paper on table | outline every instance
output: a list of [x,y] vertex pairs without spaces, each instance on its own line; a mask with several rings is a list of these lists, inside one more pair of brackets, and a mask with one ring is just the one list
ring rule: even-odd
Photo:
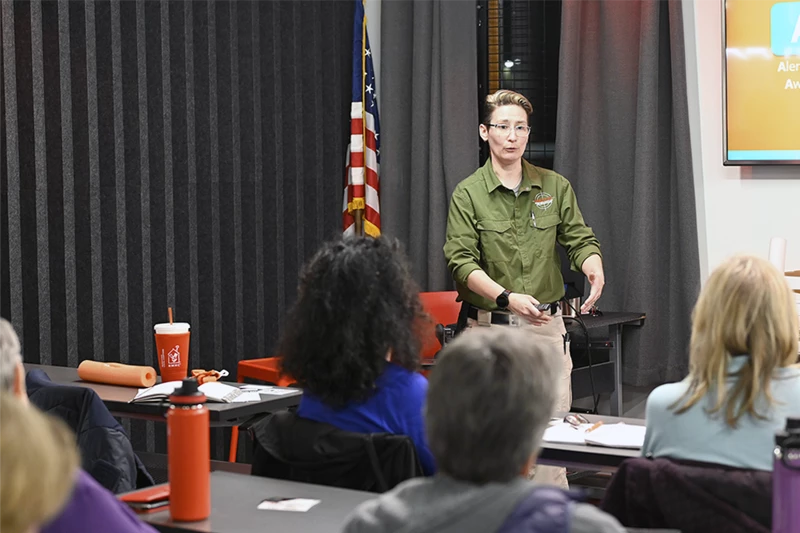
[[306,512],[316,505],[320,503],[320,500],[300,498],[273,498],[262,501],[257,507],[258,510],[272,510],[298,512]]
[[[202,384],[197,389],[206,396],[208,401],[222,402],[229,403],[234,401],[236,397],[240,396],[243,391],[236,387],[220,382],[215,381]],[[139,389],[138,394],[129,402],[166,401],[171,394],[182,385],[182,381],[172,381],[170,382],[162,383],[146,389]]]
[[583,424],[577,429],[569,423],[561,422],[550,426],[544,431],[543,441],[552,443],[567,444],[585,444],[585,430],[591,427],[591,424]]
[[593,431],[585,434],[585,440],[586,444],[617,448],[641,449],[644,443],[646,426],[632,425],[619,423],[601,426]]
[[157,400],[161,400],[173,393],[176,389],[182,385],[182,382],[178,381],[170,381],[168,382],[163,382],[148,388],[140,388],[132,401],[150,399]]
[[567,423],[557,423],[546,429],[543,438],[544,442],[560,444],[575,444],[580,445],[587,444],[606,447],[639,449],[643,446],[645,430],[645,426],[631,425],[622,423],[602,425],[587,434],[586,430],[592,427],[592,424],[583,424],[577,429]]
[[233,399],[231,403],[257,402],[261,400],[260,394],[256,391],[243,391],[242,393]]
[[243,391],[255,391],[261,394],[278,395],[282,395],[292,393],[297,391],[299,389],[293,388],[288,388],[278,387],[266,385],[257,385],[247,384],[240,387]]

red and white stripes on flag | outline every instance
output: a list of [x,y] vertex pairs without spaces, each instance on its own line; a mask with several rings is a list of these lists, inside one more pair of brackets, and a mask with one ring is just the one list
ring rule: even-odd
[[343,209],[343,229],[344,235],[366,234],[375,237],[379,236],[381,231],[379,192],[379,164],[380,154],[379,131],[379,117],[375,86],[375,78],[364,13],[362,0],[356,0],[354,28],[353,73],[352,98],[350,118],[350,142],[347,153]]

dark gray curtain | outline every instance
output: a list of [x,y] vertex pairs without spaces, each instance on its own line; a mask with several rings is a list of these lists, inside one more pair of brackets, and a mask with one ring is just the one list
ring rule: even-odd
[[[342,180],[349,116],[353,2],[287,1],[258,2],[24,1],[2,3],[2,132],[0,311],[19,331],[26,361],[75,367],[84,359],[154,365],[153,323],[167,320],[167,306],[173,306],[178,320],[192,323],[191,367],[235,370],[238,360],[271,355],[287,306],[294,300],[299,268],[323,240],[340,234]],[[134,425],[132,433],[137,449],[163,448],[163,424],[157,432]],[[222,435],[217,434],[215,452],[221,456]]]
[[381,143],[381,204],[383,233],[397,237],[405,244],[416,279],[424,290],[449,290],[453,286],[442,252],[450,196],[457,183],[473,172],[478,164],[477,49],[476,6],[475,1],[425,0],[394,0],[383,2],[381,10]]
[[607,1],[563,0],[555,169],[573,182],[585,219],[595,229],[603,249],[607,283],[599,307],[603,310],[647,312],[647,321],[641,330],[630,329],[624,340],[624,378],[628,384],[643,385],[681,379],[687,371],[690,313],[699,291],[699,266],[694,187],[689,132],[681,3],[676,0],[611,2]]

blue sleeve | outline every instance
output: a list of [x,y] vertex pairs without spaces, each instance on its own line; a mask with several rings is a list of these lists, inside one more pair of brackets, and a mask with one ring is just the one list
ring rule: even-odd
[[429,476],[434,474],[436,470],[434,459],[427,444],[423,411],[428,387],[428,380],[419,373],[414,373],[410,380],[407,395],[406,412],[404,418],[406,427],[403,432],[411,438],[415,445],[418,457],[424,473]]

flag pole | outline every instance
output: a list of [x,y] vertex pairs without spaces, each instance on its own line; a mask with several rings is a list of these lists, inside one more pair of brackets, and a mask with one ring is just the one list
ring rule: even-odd
[[[366,72],[366,51],[367,19],[365,7],[366,0],[362,0],[362,7],[363,11],[362,24],[361,55],[361,75],[362,129],[362,152],[364,156],[364,185],[366,191],[366,180],[367,166],[366,162],[367,150],[367,145],[366,141],[367,133],[366,100],[365,96]],[[360,236],[364,236],[364,222],[365,208],[356,211],[356,234]]]
[[356,209],[353,213],[355,224],[355,234],[358,236],[364,236],[363,227],[363,219],[364,209]]

